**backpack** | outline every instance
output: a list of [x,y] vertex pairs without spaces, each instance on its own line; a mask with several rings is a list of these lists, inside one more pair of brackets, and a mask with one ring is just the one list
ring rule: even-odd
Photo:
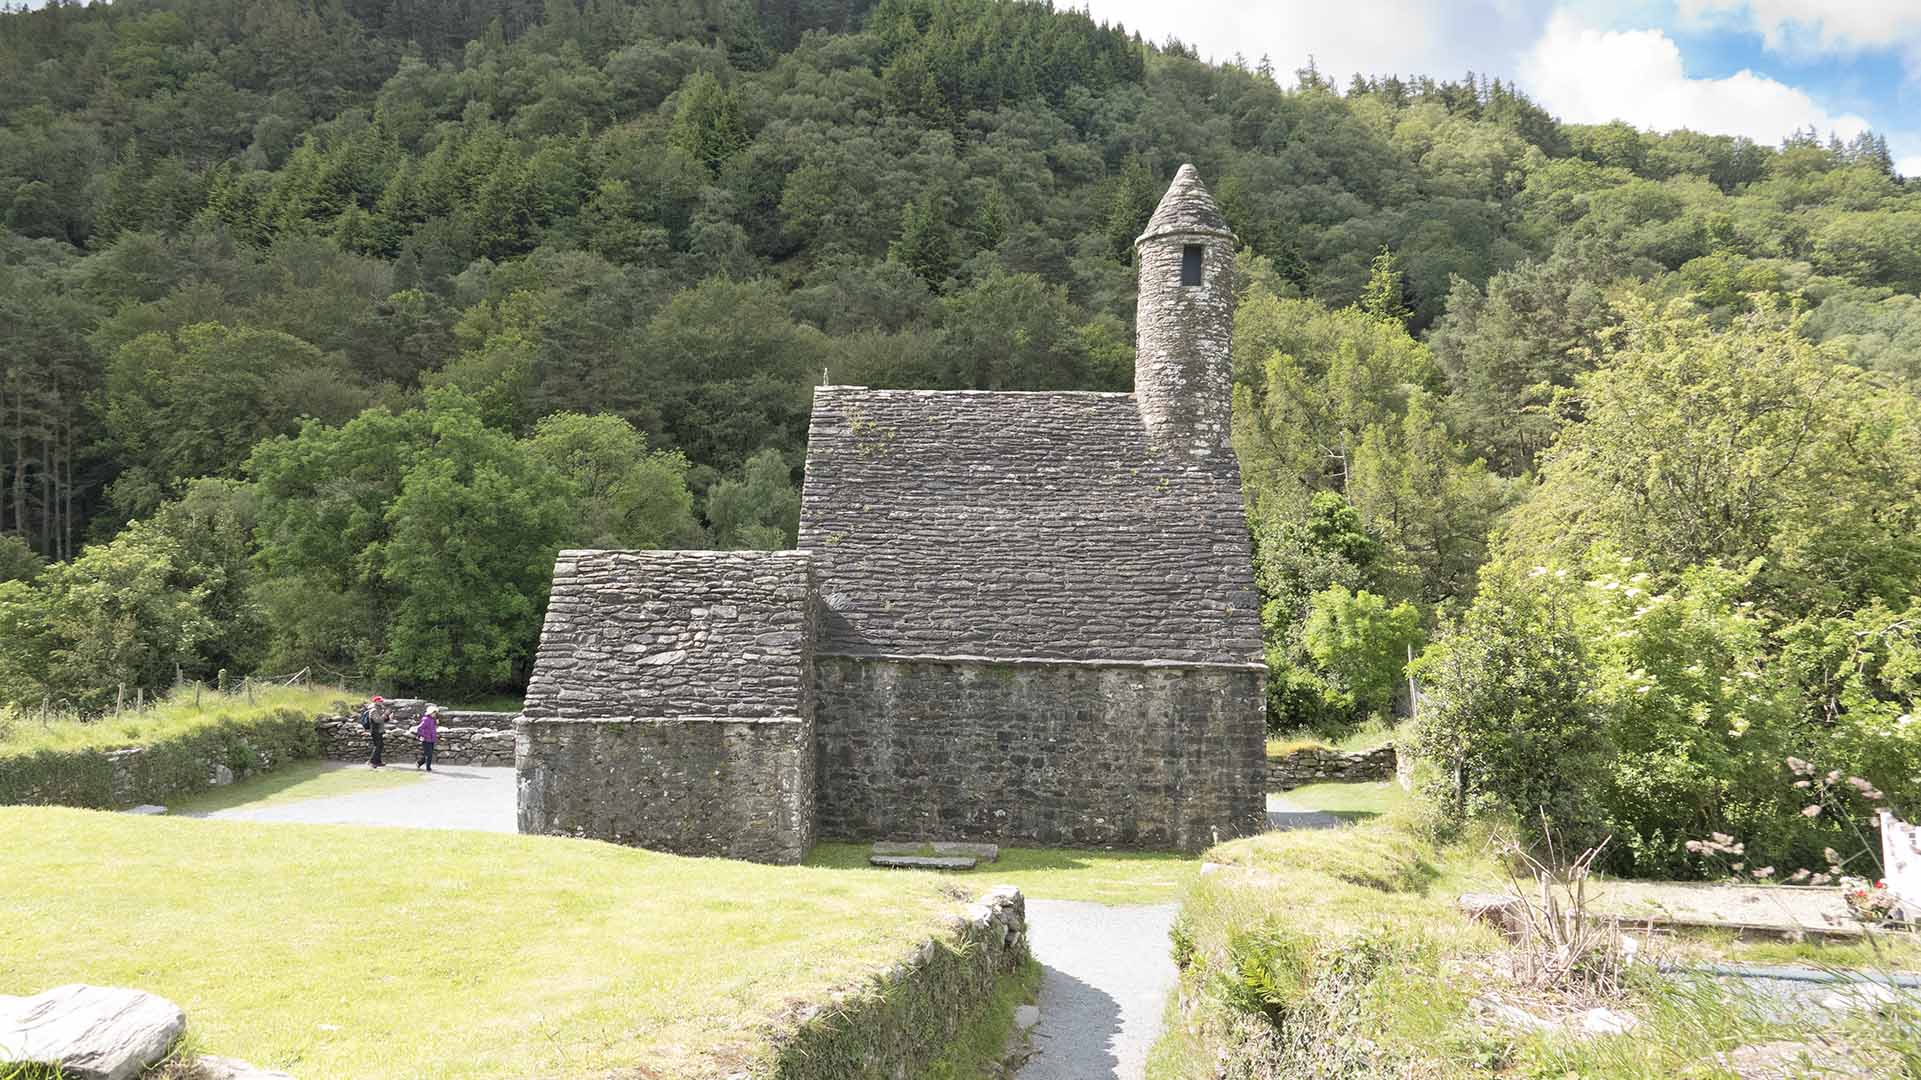
[[373,721],[371,704],[363,704],[357,711],[354,718],[364,729],[371,730]]

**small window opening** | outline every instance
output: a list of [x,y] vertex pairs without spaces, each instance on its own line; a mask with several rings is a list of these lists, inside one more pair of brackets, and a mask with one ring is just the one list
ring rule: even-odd
[[1202,273],[1203,247],[1199,245],[1184,245],[1181,272],[1181,285],[1186,286],[1197,286],[1202,284]]

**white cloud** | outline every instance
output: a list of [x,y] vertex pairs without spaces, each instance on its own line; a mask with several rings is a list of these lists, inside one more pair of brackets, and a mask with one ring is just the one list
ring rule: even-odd
[[1824,134],[1832,130],[1845,139],[1871,127],[1866,119],[1853,113],[1831,113],[1802,90],[1747,69],[1724,78],[1689,78],[1679,46],[1661,30],[1601,30],[1582,24],[1566,11],[1558,12],[1521,63],[1521,84],[1545,107],[1570,122],[1595,123],[1620,119],[1638,127],[1664,131],[1683,127],[1710,133],[1747,136],[1763,143],[1774,143],[1793,130],[1811,125]]
[[1852,53],[1866,50],[1893,49],[1905,52],[1911,60],[1921,59],[1921,5],[1911,0],[1677,0],[1678,14],[1689,22],[1739,26],[1761,36],[1769,49],[1788,54]]
[[1202,56],[1224,61],[1239,53],[1251,64],[1269,55],[1284,81],[1312,55],[1320,72],[1342,84],[1353,74],[1420,74],[1456,79],[1468,70],[1506,76],[1516,53],[1537,37],[1547,14],[1535,0],[1470,0],[1445,4],[1431,0],[1260,0],[1194,0],[1172,5],[1159,0],[1085,0],[1084,5],[1096,19],[1120,23],[1156,43],[1172,35],[1197,48]]

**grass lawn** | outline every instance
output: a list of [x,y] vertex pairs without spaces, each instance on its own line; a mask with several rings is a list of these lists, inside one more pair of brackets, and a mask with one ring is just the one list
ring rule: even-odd
[[644,1062],[665,1078],[720,1064],[747,1071],[766,1059],[763,1022],[789,1004],[850,983],[878,963],[901,955],[959,906],[943,878],[928,874],[766,867],[730,861],[680,858],[587,841],[491,834],[173,819],[52,808],[0,807],[0,994],[24,994],[75,981],[149,989],[182,1005],[200,1048],[308,1077],[415,1078],[632,1074]]
[[170,813],[183,814],[205,813],[243,805],[264,806],[398,787],[425,781],[426,775],[407,768],[372,769],[363,766],[308,760],[290,763],[271,772],[253,776],[224,787],[215,788],[193,797],[177,800],[169,806]]
[[1277,794],[1291,804],[1306,809],[1326,812],[1351,821],[1364,821],[1410,805],[1412,797],[1393,781],[1351,783],[1325,783],[1308,785]]
[[[1129,852],[1088,849],[1002,848],[996,862],[981,864],[971,871],[940,872],[940,877],[964,884],[970,893],[979,893],[998,884],[1016,885],[1028,898],[1089,901],[1111,905],[1176,902],[1199,875],[1199,857],[1173,853]],[[808,866],[839,869],[884,876],[904,874],[905,870],[873,868],[868,862],[870,844],[824,842],[817,844],[807,859]]]

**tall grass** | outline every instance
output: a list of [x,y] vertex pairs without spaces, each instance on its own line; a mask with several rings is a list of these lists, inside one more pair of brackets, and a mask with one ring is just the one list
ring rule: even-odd
[[49,751],[106,750],[129,748],[187,734],[220,721],[288,709],[309,712],[317,716],[351,699],[351,693],[338,687],[308,686],[277,686],[227,692],[187,686],[140,710],[129,710],[90,721],[69,715],[42,720],[38,715],[0,710],[0,759]]

